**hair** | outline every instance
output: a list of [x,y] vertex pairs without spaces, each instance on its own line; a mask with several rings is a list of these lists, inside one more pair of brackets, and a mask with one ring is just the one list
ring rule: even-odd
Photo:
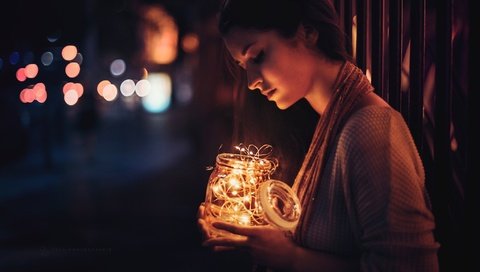
[[300,26],[316,30],[319,34],[316,46],[320,52],[330,59],[335,60],[343,61],[351,59],[347,52],[345,42],[345,34],[340,28],[338,22],[338,16],[334,7],[329,0],[225,0],[222,5],[219,16],[219,30],[222,35],[226,35],[233,27],[237,27],[265,31],[273,30],[286,38],[293,38],[296,34]]
[[[279,110],[273,102],[268,102],[260,93],[248,91],[246,85],[246,73],[236,65],[228,52],[224,47],[225,65],[236,84],[235,92],[233,145],[241,143],[260,145],[267,143],[273,146],[273,156],[279,160],[279,166],[275,172],[274,177],[291,185],[301,165],[310,144],[319,117],[304,98],[285,110]],[[285,38],[290,39],[295,37],[300,26],[315,30],[319,33],[316,48],[329,59],[341,61],[350,60],[345,45],[345,35],[337,24],[338,18],[335,10],[328,0],[227,0],[222,4],[219,16],[219,31],[222,36],[226,36],[233,27],[264,31],[275,31]]]

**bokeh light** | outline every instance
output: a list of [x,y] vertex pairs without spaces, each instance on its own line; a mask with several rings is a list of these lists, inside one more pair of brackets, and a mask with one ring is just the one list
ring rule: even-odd
[[77,54],[77,50],[76,46],[72,45],[66,45],[62,50],[61,54],[64,60],[69,61],[73,60],[76,56]]
[[15,51],[11,53],[9,57],[9,61],[11,65],[15,65],[19,62],[20,58],[20,56],[19,52]]
[[53,60],[53,55],[52,53],[47,51],[48,52],[44,52],[41,57],[41,61],[44,66],[48,66],[52,64]]
[[106,101],[112,101],[117,97],[118,91],[116,86],[112,84],[109,84],[105,86],[103,90],[103,96]]
[[78,101],[78,95],[76,91],[72,89],[66,92],[64,96],[64,100],[67,105],[71,106],[75,105]]
[[46,101],[47,97],[46,87],[44,83],[36,83],[33,88],[33,92],[35,96],[35,98],[39,103],[43,103]]
[[148,95],[150,91],[151,87],[151,85],[149,81],[145,79],[143,79],[138,81],[135,88],[135,92],[136,92],[138,96],[143,97]]
[[79,64],[75,62],[72,62],[66,65],[65,70],[66,75],[70,78],[74,78],[78,76],[80,72],[80,66]]
[[36,77],[38,73],[39,70],[37,65],[35,64],[28,64],[25,68],[25,76],[28,78],[32,79]]
[[103,91],[105,87],[106,86],[112,83],[108,80],[103,80],[99,82],[97,86],[97,91],[99,95],[103,97]]
[[113,61],[110,66],[110,71],[113,76],[118,76],[122,75],[125,71],[126,69],[126,65],[124,60],[120,59],[117,59]]
[[25,68],[22,67],[17,70],[16,75],[17,80],[21,82],[25,81],[27,77],[26,78],[25,72]]
[[199,38],[197,34],[193,33],[189,33],[185,35],[184,36],[181,43],[183,51],[188,52],[186,53],[191,53],[195,52],[198,48],[199,44]]
[[136,85],[134,81],[130,79],[127,79],[122,82],[120,86],[120,91],[122,94],[123,95],[127,97],[127,96],[131,96],[135,91],[135,89]]
[[158,113],[166,111],[170,106],[172,90],[172,86],[171,79],[169,75],[165,73],[153,73],[149,76],[148,81],[151,85],[150,91],[148,95],[142,98],[142,104],[147,111],[153,113]]

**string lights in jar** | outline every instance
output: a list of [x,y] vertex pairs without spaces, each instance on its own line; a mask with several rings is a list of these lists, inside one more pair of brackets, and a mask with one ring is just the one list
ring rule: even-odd
[[[216,158],[216,164],[209,178],[205,200],[206,214],[210,221],[222,221],[246,226],[271,225],[281,229],[293,231],[298,221],[301,211],[300,204],[296,195],[289,186],[282,181],[271,179],[273,173],[278,166],[278,162],[270,157],[273,148],[269,145],[264,145],[259,148],[253,145],[246,146],[240,145],[235,147],[240,153],[219,153]],[[222,231],[214,229],[213,235],[229,235]]]

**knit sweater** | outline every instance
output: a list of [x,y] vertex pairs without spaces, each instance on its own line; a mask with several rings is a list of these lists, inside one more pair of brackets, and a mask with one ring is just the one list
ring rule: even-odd
[[438,245],[433,238],[434,221],[425,192],[424,181],[424,169],[409,130],[402,117],[398,112],[390,108],[377,106],[367,106],[355,112],[347,121],[335,139],[334,144],[328,152],[326,164],[313,205],[314,213],[309,221],[306,239],[308,248],[341,256],[359,258],[361,271],[438,271],[437,253]]

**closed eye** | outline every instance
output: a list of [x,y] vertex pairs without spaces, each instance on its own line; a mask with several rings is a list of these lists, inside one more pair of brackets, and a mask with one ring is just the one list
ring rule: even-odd
[[264,60],[265,54],[263,50],[261,51],[260,51],[258,55],[254,58],[252,60],[255,64],[259,64]]

